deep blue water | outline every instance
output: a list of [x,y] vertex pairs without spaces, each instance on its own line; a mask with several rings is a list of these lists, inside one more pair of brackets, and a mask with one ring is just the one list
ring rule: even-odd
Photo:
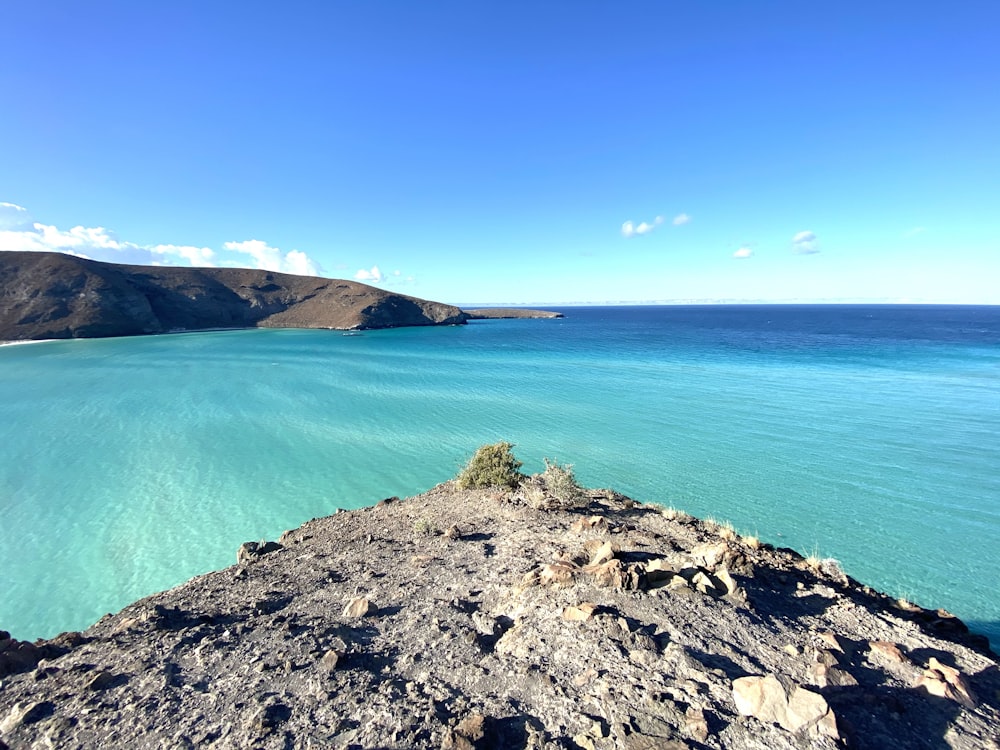
[[1000,603],[995,596],[1000,567],[1000,329],[1000,307],[887,306],[709,306],[681,307],[567,308],[562,320],[477,321],[463,327],[389,330],[348,336],[332,331],[257,330],[31,344],[0,349],[0,562],[8,586],[0,596],[0,627],[27,639],[83,627],[134,599],[234,561],[239,543],[268,537],[339,507],[359,507],[390,495],[416,494],[452,476],[478,444],[511,439],[528,470],[540,470],[543,456],[574,464],[582,481],[722,520],[773,543],[839,559],[849,575],[926,606],[945,607],[1000,641]]

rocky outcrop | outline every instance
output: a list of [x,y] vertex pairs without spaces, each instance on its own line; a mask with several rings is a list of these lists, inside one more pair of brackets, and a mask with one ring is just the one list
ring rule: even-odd
[[361,329],[465,323],[467,316],[457,307],[396,294],[355,282],[236,268],[188,268],[133,266],[104,263],[57,253],[13,252],[0,252],[0,341],[124,336],[202,329],[260,327]]
[[529,502],[519,491],[460,490],[448,482],[423,495],[311,521],[270,543],[242,545],[238,565],[200,577],[107,616],[85,632],[23,647],[9,638],[0,641],[0,654],[11,653],[0,683],[0,747],[357,748],[649,748],[696,749],[911,748],[996,749],[1000,718],[1000,672],[989,646],[940,613],[901,605],[828,567],[812,566],[798,554],[737,536],[732,529],[633,501],[611,491],[586,491],[574,508]]

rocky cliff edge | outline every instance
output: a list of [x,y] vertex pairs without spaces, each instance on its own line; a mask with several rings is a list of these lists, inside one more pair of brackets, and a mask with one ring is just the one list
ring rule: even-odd
[[135,603],[84,631],[33,644],[0,641],[0,748],[494,748],[688,748],[998,748],[1000,672],[989,645],[952,616],[891,599],[845,576],[834,562],[814,560],[737,535],[731,528],[631,500],[611,491],[586,491],[570,508],[539,491],[461,490],[451,481],[419,496],[311,521],[270,543],[245,543],[235,565]]

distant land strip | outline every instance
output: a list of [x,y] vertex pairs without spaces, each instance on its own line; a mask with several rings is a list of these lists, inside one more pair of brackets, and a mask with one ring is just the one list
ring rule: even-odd
[[547,310],[520,308],[478,308],[464,311],[470,320],[491,319],[527,319],[531,318],[552,319],[565,317],[563,313]]

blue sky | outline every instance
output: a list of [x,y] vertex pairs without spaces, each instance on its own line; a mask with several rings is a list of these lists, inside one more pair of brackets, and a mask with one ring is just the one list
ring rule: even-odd
[[0,249],[55,249],[118,262],[249,266],[358,279],[417,296],[457,303],[548,303],[675,300],[863,300],[1000,303],[1000,4],[736,2],[408,2],[61,2],[34,0],[0,10]]

